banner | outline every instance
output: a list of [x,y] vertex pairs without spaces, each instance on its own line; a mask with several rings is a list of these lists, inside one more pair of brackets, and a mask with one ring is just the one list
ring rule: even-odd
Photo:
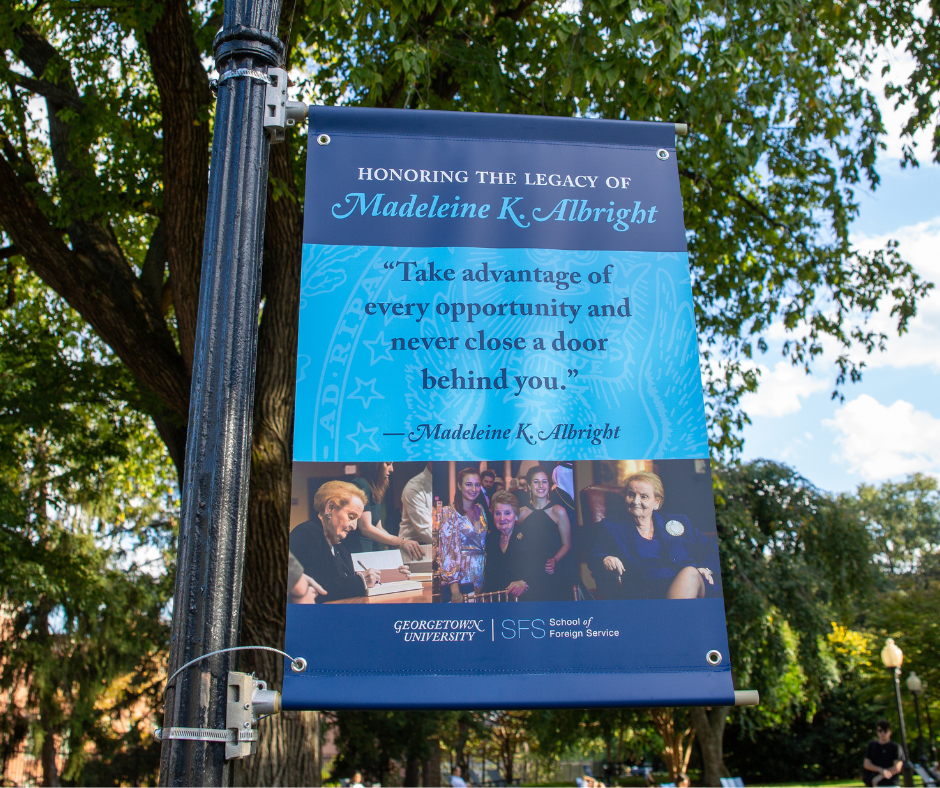
[[672,124],[430,112],[311,107],[310,114],[297,376],[286,649],[309,663],[303,674],[284,669],[283,708],[449,708],[733,704],[699,361]]

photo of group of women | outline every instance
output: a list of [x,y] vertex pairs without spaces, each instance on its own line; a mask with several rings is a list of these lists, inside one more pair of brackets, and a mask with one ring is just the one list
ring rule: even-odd
[[710,472],[706,460],[627,461],[548,461],[321,463],[294,463],[288,589],[290,603],[464,603],[638,599],[696,599],[722,594]]

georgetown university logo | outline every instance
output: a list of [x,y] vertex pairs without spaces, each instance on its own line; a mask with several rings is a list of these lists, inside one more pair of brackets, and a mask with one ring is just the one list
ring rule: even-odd
[[394,623],[395,632],[403,635],[404,642],[471,642],[477,634],[484,632],[484,619],[437,619],[435,620],[399,620]]

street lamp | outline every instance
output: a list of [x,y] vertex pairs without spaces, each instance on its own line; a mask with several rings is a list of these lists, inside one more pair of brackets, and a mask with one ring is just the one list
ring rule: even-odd
[[927,681],[921,682],[924,699],[926,722],[927,720],[929,748],[931,755],[931,763],[937,762],[937,750],[933,732],[930,714],[930,708],[929,699],[927,696]]
[[915,714],[917,724],[919,752],[919,759],[922,765],[926,763],[926,758],[919,714],[919,697],[923,690],[923,684],[921,680],[912,670],[906,681],[907,686],[914,698]]
[[902,751],[904,763],[904,784],[909,788],[913,787],[913,776],[910,763],[906,733],[906,728],[901,699],[900,680],[901,666],[903,662],[903,653],[892,638],[888,638],[881,654],[882,661],[886,668],[892,671],[895,690],[897,708],[900,726]]

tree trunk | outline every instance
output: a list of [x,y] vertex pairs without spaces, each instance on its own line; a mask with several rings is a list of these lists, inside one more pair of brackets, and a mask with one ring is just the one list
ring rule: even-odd
[[250,757],[236,761],[233,781],[235,786],[321,786],[321,765],[319,759],[318,737],[319,733],[318,712],[283,712],[259,723],[259,739],[256,752]]
[[514,778],[514,768],[515,740],[508,731],[503,743],[503,756],[505,772],[505,781],[507,785],[511,785]]
[[722,706],[707,710],[702,707],[691,707],[691,714],[692,724],[699,743],[704,765],[704,773],[703,777],[705,786],[714,787],[720,786],[720,778],[731,776],[723,761],[723,734],[727,719],[733,707],[727,706]]
[[670,707],[651,709],[652,721],[664,744],[663,757],[668,769],[671,781],[677,782],[679,774],[686,772],[691,753],[692,745],[696,735],[694,727],[685,725],[680,719],[681,711]]
[[58,788],[60,785],[56,760],[57,752],[56,748],[54,731],[50,729],[43,729],[44,736],[41,751],[42,780],[41,785],[45,788]]
[[458,719],[458,735],[455,750],[455,758],[454,765],[460,768],[465,780],[468,775],[468,767],[466,749],[466,745],[469,738],[470,728],[467,718],[463,713]]
[[441,752],[439,743],[436,736],[431,738],[430,742],[431,748],[430,757],[424,762],[422,772],[422,785],[426,788],[439,788],[441,784],[440,768],[441,766]]
[[403,786],[417,786],[419,781],[419,772],[420,762],[415,756],[411,755],[406,760],[403,781]]

